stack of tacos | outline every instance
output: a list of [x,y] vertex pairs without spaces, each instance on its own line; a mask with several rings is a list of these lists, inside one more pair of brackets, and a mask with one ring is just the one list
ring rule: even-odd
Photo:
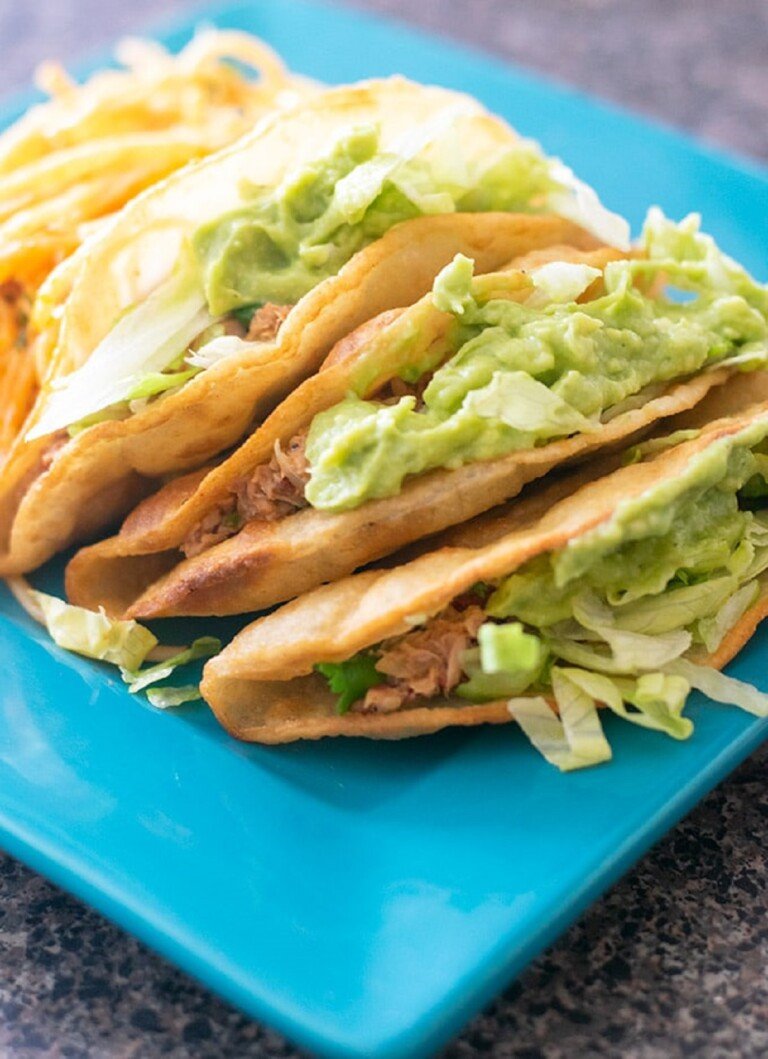
[[[691,686],[758,711],[766,700],[714,671],[732,656],[763,614],[768,524],[759,510],[768,491],[768,339],[768,291],[702,233],[695,215],[675,224],[652,208],[637,244],[629,245],[628,227],[567,169],[466,96],[396,78],[322,90],[264,118],[238,143],[180,171],[130,203],[84,246],[69,282],[48,285],[37,315],[49,326],[51,356],[41,393],[0,475],[0,574],[18,576],[72,544],[84,544],[67,566],[67,645],[86,650],[71,629],[98,614],[100,637],[133,638],[137,619],[248,614],[287,604],[248,626],[207,666],[201,690],[223,724],[239,738],[271,742],[338,734],[398,737],[460,725],[517,720],[552,762],[566,769],[609,757],[595,706],[604,704],[627,720],[683,738],[691,729],[681,710]],[[104,535],[127,512],[117,534]]]
[[[318,372],[300,385],[230,457],[211,470],[174,481],[137,507],[116,536],[82,551],[67,568],[67,592],[77,604],[135,618],[243,613],[269,607],[383,557],[417,539],[470,519],[519,493],[523,486],[559,465],[590,456],[698,403],[711,388],[765,364],[768,295],[691,224],[676,226],[654,214],[638,248],[629,253],[608,247],[586,251],[563,245],[528,253],[505,269],[474,277],[472,261],[460,256],[439,273],[430,292],[409,307],[376,317],[340,340]],[[696,297],[682,305],[658,286],[673,281],[687,285]]]
[[601,208],[569,172],[465,96],[396,79],[313,93],[309,100],[267,117],[235,145],[177,173],[134,200],[80,249],[78,272],[70,282],[47,292],[45,311],[53,344],[46,380],[0,476],[0,572],[29,571],[66,546],[93,534],[125,511],[161,477],[197,467],[231,445],[319,364],[336,340],[371,315],[406,303],[427,290],[436,270],[461,249],[477,258],[482,270],[494,269],[521,249],[563,242],[594,247],[601,239],[571,220],[541,216],[558,210],[597,228],[624,234],[624,224]]

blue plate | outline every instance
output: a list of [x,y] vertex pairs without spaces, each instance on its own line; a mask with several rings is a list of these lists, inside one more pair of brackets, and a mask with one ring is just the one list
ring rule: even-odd
[[[426,1055],[445,1041],[765,737],[768,724],[698,699],[690,706],[696,734],[685,744],[607,720],[615,757],[609,766],[563,777],[538,758],[515,728],[444,734],[401,744],[348,741],[267,749],[237,745],[222,732],[202,705],[163,715],[129,694],[109,670],[58,651],[6,595],[0,599],[0,839],[6,849],[84,899],[239,1006],[321,1055],[397,1059]],[[763,274],[768,234],[768,183],[765,176],[669,132],[470,52],[359,13],[296,2],[265,1],[203,12],[210,22],[250,29],[273,43],[295,69],[331,82],[396,71],[470,91],[567,161],[637,225],[653,200],[675,216],[696,208],[725,248]],[[730,671],[767,689],[768,634],[758,634]],[[161,35],[179,47],[192,30],[192,20]]]

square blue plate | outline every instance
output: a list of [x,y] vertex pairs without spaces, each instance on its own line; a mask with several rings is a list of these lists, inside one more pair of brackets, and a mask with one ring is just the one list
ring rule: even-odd
[[[59,652],[5,594],[0,600],[0,840],[6,849],[71,890],[236,1004],[321,1055],[405,1059],[435,1050],[766,736],[768,724],[700,699],[690,707],[697,732],[684,744],[608,720],[614,762],[586,773],[561,776],[537,757],[514,728],[444,734],[401,744],[347,741],[269,749],[237,745],[224,734],[201,705],[162,715],[129,694],[108,670]],[[296,2],[264,1],[202,12],[207,21],[252,30],[276,46],[293,68],[329,82],[395,72],[468,90],[568,162],[637,227],[650,201],[676,216],[696,208],[724,247],[763,275],[768,235],[768,183],[765,176],[666,131],[462,49],[351,11]],[[768,633],[758,634],[730,671],[767,689]],[[161,35],[176,48],[192,31],[193,20]],[[4,112],[9,120],[22,103],[14,101]]]

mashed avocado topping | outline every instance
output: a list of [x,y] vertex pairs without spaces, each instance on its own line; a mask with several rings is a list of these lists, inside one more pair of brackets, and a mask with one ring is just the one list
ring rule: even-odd
[[[745,509],[744,486],[762,477],[765,456],[752,447],[764,447],[768,426],[762,422],[731,438],[720,439],[695,456],[683,473],[662,482],[639,497],[619,503],[613,516],[599,527],[570,542],[561,550],[533,561],[501,583],[486,602],[486,613],[497,618],[514,618],[539,628],[550,628],[574,616],[574,603],[585,590],[595,593],[613,609],[616,628],[645,634],[666,633],[680,624],[689,625],[702,607],[706,617],[713,605],[724,602],[744,578],[753,578],[757,545],[768,544],[768,524],[760,514]],[[700,587],[714,575],[722,581],[716,592]],[[705,642],[694,628],[694,642]]]
[[[582,182],[558,159],[546,157],[536,142],[503,135],[494,140],[461,123],[469,117],[479,120],[476,109],[459,102],[448,107],[384,145],[378,125],[349,125],[322,153],[289,170],[277,185],[252,185],[243,174],[236,208],[201,225],[184,243],[174,271],[146,298],[141,299],[119,317],[82,366],[61,380],[38,421],[27,432],[29,440],[77,423],[80,430],[104,419],[131,415],[131,393],[148,374],[161,375],[196,337],[227,316],[267,303],[294,304],[323,280],[336,274],[353,255],[402,221],[425,215],[490,211],[550,213],[569,219],[613,246],[628,246],[629,230],[625,220],[603,207],[594,191]],[[162,395],[164,382],[155,380],[154,399]]]
[[194,235],[193,246],[202,270],[206,299],[214,315],[259,301],[294,303],[325,278],[335,274],[356,252],[400,222],[427,214],[489,210],[527,211],[545,208],[549,197],[565,189],[553,175],[553,165],[531,141],[521,141],[495,161],[462,155],[444,134],[440,143],[425,137],[409,137],[400,151],[381,151],[379,130],[370,124],[348,130],[323,156],[290,173],[277,188],[247,188],[243,206],[201,227]]
[[[768,696],[696,662],[714,651],[760,594],[760,582],[768,568],[768,512],[754,510],[768,498],[768,422],[765,418],[730,437],[719,439],[691,456],[683,472],[667,476],[638,496],[619,503],[610,519],[556,551],[540,555],[494,585],[478,585],[448,610],[467,626],[466,607],[483,609],[475,624],[474,643],[460,655],[461,677],[440,676],[442,690],[470,703],[509,700],[508,709],[546,758],[562,770],[605,761],[612,755],[595,708],[599,704],[632,723],[686,739],[694,726],[682,713],[692,686],[721,702],[732,703],[761,716],[768,715]],[[419,683],[409,686],[391,658],[422,657],[430,650],[426,629],[367,652],[366,680],[354,687],[359,700],[351,708],[365,711],[370,691],[372,705],[387,701],[379,690],[389,674],[397,671],[401,678],[389,684],[389,695],[398,694],[402,705],[419,702]],[[331,669],[337,691],[351,659]],[[434,646],[433,668],[445,647],[445,639]],[[418,650],[402,646],[418,634]],[[548,704],[554,697],[559,717]]]
[[[406,477],[442,467],[452,468],[530,448],[554,438],[595,429],[607,415],[650,385],[667,382],[730,361],[747,370],[764,365],[768,354],[768,292],[699,231],[695,217],[675,226],[654,210],[642,234],[647,259],[611,262],[604,271],[605,294],[581,303],[575,300],[594,280],[597,270],[563,263],[545,266],[531,275],[537,288],[524,304],[498,297],[483,302],[478,296],[469,261],[459,258],[436,279],[432,296],[436,307],[454,317],[450,339],[454,352],[433,374],[419,403],[412,394],[390,404],[353,395],[313,418],[306,450],[312,473],[305,496],[316,509],[351,509],[370,499],[398,494]],[[687,293],[687,300],[649,290],[662,279]]]

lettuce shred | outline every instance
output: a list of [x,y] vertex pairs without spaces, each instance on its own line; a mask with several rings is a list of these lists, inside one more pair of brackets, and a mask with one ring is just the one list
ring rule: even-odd
[[176,650],[156,663],[142,669],[143,664],[154,655],[166,655],[169,649],[160,647],[157,639],[151,631],[136,621],[110,619],[102,609],[97,612],[69,604],[63,600],[32,588],[23,578],[17,577],[7,582],[16,599],[33,619],[44,626],[56,645],[68,651],[117,666],[132,694],[147,689],[147,699],[158,708],[165,708],[201,698],[198,686],[152,688],[156,684],[172,675],[178,667],[213,656],[221,649],[221,641],[214,637],[200,637],[188,647]]
[[165,709],[200,700],[201,696],[199,685],[156,688],[150,688],[147,692],[147,700],[158,709]]

